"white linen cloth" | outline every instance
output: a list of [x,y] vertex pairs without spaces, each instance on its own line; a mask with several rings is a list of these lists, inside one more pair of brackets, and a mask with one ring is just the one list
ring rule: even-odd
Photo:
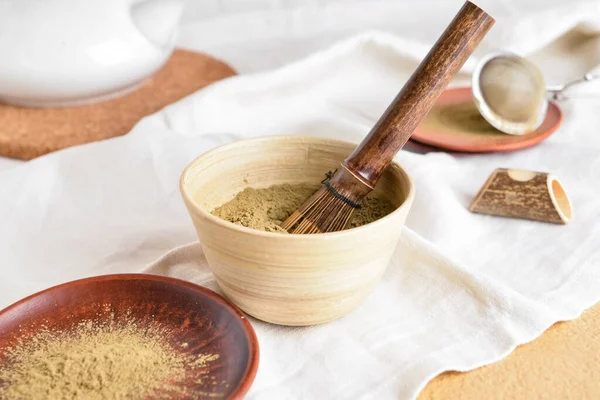
[[[443,153],[415,154],[404,151],[397,156],[416,181],[416,198],[400,245],[380,285],[360,308],[342,319],[322,326],[303,328],[280,327],[252,320],[261,346],[261,363],[249,399],[412,399],[432,377],[446,370],[469,370],[504,357],[518,345],[530,341],[556,321],[572,319],[600,299],[600,205],[596,193],[600,178],[599,100],[563,103],[566,113],[563,127],[538,146],[509,154],[454,156]],[[453,8],[445,6],[437,31],[424,22],[412,25],[427,32],[427,43],[386,33],[365,33],[277,70],[239,76],[217,83],[141,121],[132,132],[124,137],[64,150],[0,172],[0,308],[47,286],[86,276],[123,272],[152,272],[182,278],[216,289],[178,190],[178,178],[184,166],[198,155],[218,145],[246,137],[276,134],[309,134],[358,141],[362,139],[461,3],[456,1]],[[600,26],[598,2],[554,4],[545,1],[545,11],[524,13],[523,19],[498,19],[495,29],[496,47],[519,46],[526,52],[536,51],[582,21],[576,32],[535,54],[534,58],[558,63],[545,64],[544,73],[574,77],[592,66],[589,59],[599,56],[598,40],[585,36]],[[499,166],[552,172],[562,181],[574,207],[574,218],[567,227],[471,214],[466,207],[490,173]],[[571,38],[587,39],[575,47]],[[473,64],[473,59],[464,69],[464,78]]]

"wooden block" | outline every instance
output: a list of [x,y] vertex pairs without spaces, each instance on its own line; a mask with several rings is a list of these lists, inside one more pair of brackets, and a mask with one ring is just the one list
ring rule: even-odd
[[553,175],[546,173],[531,171],[507,169],[496,169],[487,180],[475,198],[470,207],[470,211],[477,213],[508,217],[527,219],[559,224],[567,224],[572,217],[572,210],[570,202],[563,187]]
[[176,49],[167,63],[138,90],[114,99],[94,104],[75,107],[55,108],[29,108],[0,104],[0,156],[28,160],[64,148],[119,136],[129,132],[140,119],[216,81],[235,75],[235,71],[225,63],[203,54]]

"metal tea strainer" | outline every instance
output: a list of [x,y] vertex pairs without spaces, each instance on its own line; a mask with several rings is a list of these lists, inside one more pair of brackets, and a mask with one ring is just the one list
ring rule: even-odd
[[507,52],[496,52],[488,55],[479,61],[472,78],[472,91],[476,106],[483,117],[495,128],[505,133],[515,135],[521,135],[535,130],[544,122],[548,105],[548,98],[555,100],[565,99],[564,91],[572,86],[598,78],[600,75],[588,73],[581,78],[561,85],[553,86],[547,86],[540,70],[536,65],[524,58],[515,54]]

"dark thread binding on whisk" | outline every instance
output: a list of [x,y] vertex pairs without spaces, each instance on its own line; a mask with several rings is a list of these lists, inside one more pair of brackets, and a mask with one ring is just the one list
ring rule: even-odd
[[329,181],[334,175],[337,171],[339,169],[335,169],[332,173],[332,171],[330,171],[325,174],[325,178],[321,181],[321,184],[325,184],[325,182]]
[[323,185],[337,198],[341,200],[350,206],[355,209],[360,209],[361,207],[360,205],[354,202],[341,194],[333,187],[329,181],[330,180],[324,180]]

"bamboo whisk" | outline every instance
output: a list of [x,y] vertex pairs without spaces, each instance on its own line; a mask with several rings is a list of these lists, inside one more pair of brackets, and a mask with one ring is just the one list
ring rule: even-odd
[[323,233],[343,230],[366,195],[372,191],[380,176],[407,141],[417,126],[433,106],[452,78],[459,70],[481,40],[494,23],[494,19],[471,2],[467,1],[449,25],[367,136],[344,162],[331,179],[327,179],[316,193],[282,223],[282,228],[301,234]]

